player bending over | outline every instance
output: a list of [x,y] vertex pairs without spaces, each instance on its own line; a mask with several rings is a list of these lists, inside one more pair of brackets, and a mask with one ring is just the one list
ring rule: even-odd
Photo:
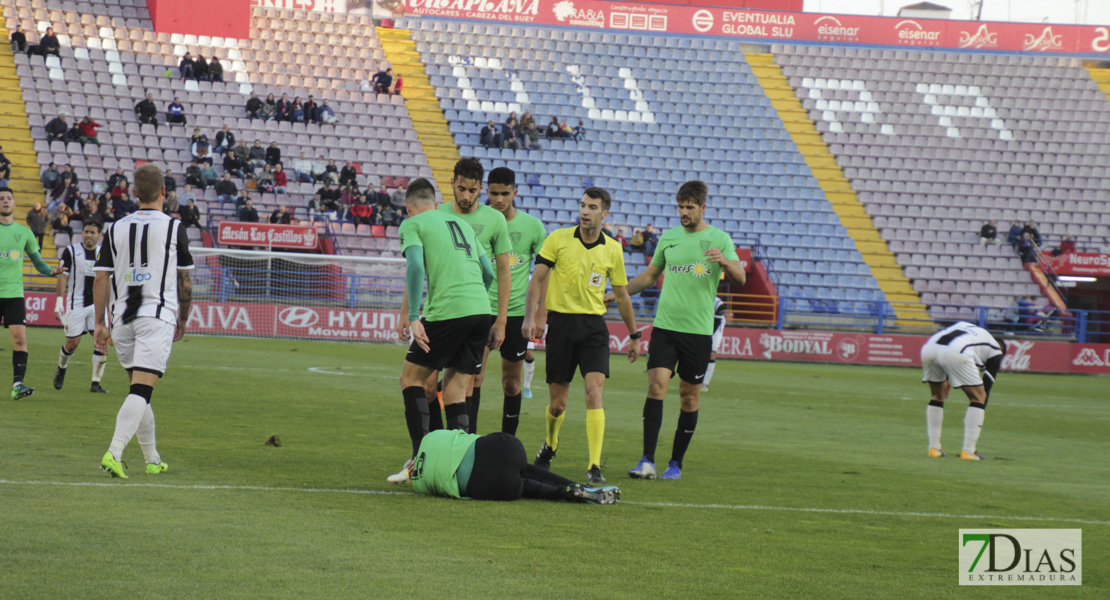
[[[59,266],[66,271],[58,275],[55,315],[64,325],[65,341],[60,351],[58,366],[53,382],[55,389],[62,390],[68,364],[85,334],[95,332],[95,310],[93,294],[96,257],[99,251],[102,223],[97,219],[83,225],[81,243],[68,246],[63,250]],[[92,379],[90,393],[107,393],[100,384],[106,365],[107,356],[94,346],[92,361]]]
[[964,441],[960,458],[966,460],[984,460],[976,448],[984,420],[985,411],[991,389],[999,371],[1006,352],[1006,342],[997,339],[984,329],[966,322],[959,322],[933,335],[922,347],[921,354],[924,382],[929,384],[931,396],[927,409],[927,428],[929,443],[928,457],[945,457],[940,445],[944,403],[951,387],[962,388],[970,402],[964,421]]

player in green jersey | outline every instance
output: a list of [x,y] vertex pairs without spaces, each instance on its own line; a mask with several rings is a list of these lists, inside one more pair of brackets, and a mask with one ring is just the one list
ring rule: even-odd
[[[515,208],[517,190],[514,171],[500,166],[489,173],[487,183],[487,192],[490,207],[500,212],[506,220],[511,247],[509,255],[511,272],[511,294],[508,306],[508,315],[505,339],[500,348],[502,363],[501,383],[504,396],[501,432],[515,435],[518,426],[522,399],[522,366],[528,352],[529,339],[524,337],[521,330],[525,313],[525,300],[534,256],[538,255],[546,238],[546,229],[539,219]],[[489,353],[487,349],[487,360],[483,361],[483,371],[475,377],[474,398],[479,396]],[[538,309],[538,322],[546,322],[546,312],[542,296]]]
[[730,235],[704,222],[708,187],[703,181],[685,182],[677,191],[676,198],[682,226],[666,231],[659,240],[652,262],[647,269],[627,285],[628,294],[637,294],[665,275],[651,337],[648,369],[649,389],[643,412],[644,456],[629,473],[633,478],[656,478],[654,457],[663,415],[663,403],[671,378],[677,372],[680,378],[681,409],[670,464],[661,477],[667,479],[680,479],[683,459],[697,424],[700,391],[711,355],[716,296],[722,272],[736,285],[744,285],[746,277]]
[[7,186],[0,188],[0,318],[11,333],[13,349],[12,355],[13,375],[12,400],[18,400],[34,394],[34,388],[27,386],[23,383],[28,361],[25,320],[26,314],[23,284],[23,271],[24,257],[29,258],[38,272],[48,276],[55,276],[63,271],[60,267],[52,269],[41,259],[39,246],[32,231],[25,226],[14,222],[15,201],[14,192]]
[[526,498],[593,503],[607,505],[615,504],[620,499],[620,490],[614,486],[590,487],[582,485],[530,464],[522,443],[514,436],[501,432],[481,436],[458,430],[442,430],[429,433],[423,438],[410,471],[414,490],[423,494],[460,498],[507,501]]
[[[424,435],[429,431],[429,409],[424,383],[435,371],[444,370],[443,399],[450,429],[467,429],[469,425],[465,395],[481,365],[484,348],[490,336],[490,317],[487,291],[493,280],[493,272],[484,248],[466,222],[454,214],[435,210],[436,198],[432,184],[423,178],[411,182],[406,195],[406,203],[410,216],[399,228],[401,249],[406,258],[406,305],[402,311],[409,319],[412,341],[400,377],[406,417],[414,457]],[[407,482],[411,460],[401,472],[389,478],[392,483]],[[420,304],[426,275],[428,292],[421,319]],[[408,339],[410,331],[403,331],[403,339]]]

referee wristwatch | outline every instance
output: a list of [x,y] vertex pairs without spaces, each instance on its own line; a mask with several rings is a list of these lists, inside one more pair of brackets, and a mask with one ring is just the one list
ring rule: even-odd
[[632,340],[637,340],[641,339],[642,335],[642,331],[637,331],[631,334],[630,333],[629,339]]

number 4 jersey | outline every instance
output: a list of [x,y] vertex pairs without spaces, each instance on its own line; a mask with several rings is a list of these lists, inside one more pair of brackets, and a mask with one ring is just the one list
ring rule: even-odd
[[471,226],[454,214],[445,211],[428,210],[402,222],[399,231],[402,253],[414,246],[422,247],[428,288],[423,317],[429,321],[442,321],[476,315],[489,315],[490,302],[483,280],[479,257],[486,255],[486,250],[478,241]]

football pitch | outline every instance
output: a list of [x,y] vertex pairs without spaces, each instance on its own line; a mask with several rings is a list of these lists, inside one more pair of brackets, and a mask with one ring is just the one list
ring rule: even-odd
[[[1105,378],[1002,373],[991,399],[978,449],[991,460],[978,463],[958,460],[967,400],[957,391],[946,410],[943,442],[949,458],[927,459],[924,415],[929,393],[916,369],[727,361],[718,365],[680,481],[631,481],[625,473],[640,457],[645,364],[614,355],[606,393],[605,475],[624,492],[615,507],[534,501],[499,503],[430,498],[385,482],[410,453],[397,379],[405,351],[401,346],[188,337],[178,345],[154,396],[159,452],[171,468],[164,475],[146,475],[136,440],[126,450],[129,480],[113,480],[98,468],[126,390],[126,377],[113,355],[103,384],[109,395],[88,394],[91,342],[87,337],[71,362],[64,391],[50,385],[62,337],[59,330],[31,329],[28,380],[37,393],[19,402],[0,400],[0,598],[781,598],[1110,598],[1110,382]],[[1084,575],[1082,587],[959,587],[958,532],[961,528],[1082,528]],[[583,481],[586,468],[585,412],[580,379],[575,381],[554,471]],[[518,436],[533,455],[543,440],[546,397],[540,352],[534,399],[524,401]],[[499,360],[491,360],[478,424],[481,434],[500,428]],[[678,411],[677,385],[671,388],[656,462],[666,465]],[[6,375],[11,340],[0,334],[0,370]],[[280,448],[264,444],[271,435],[280,436]]]

